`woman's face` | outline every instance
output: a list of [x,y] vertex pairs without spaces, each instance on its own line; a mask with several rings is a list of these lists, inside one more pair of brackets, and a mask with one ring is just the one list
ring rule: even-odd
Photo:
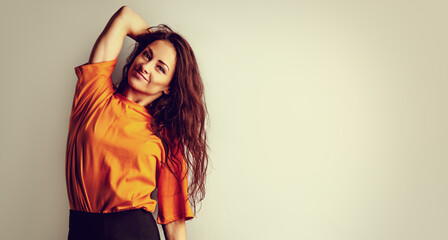
[[140,94],[146,95],[154,99],[159,97],[162,93],[169,94],[169,85],[174,74],[176,62],[176,52],[174,46],[169,41],[163,40],[157,40],[148,45],[135,59],[128,72],[128,79],[129,87]]

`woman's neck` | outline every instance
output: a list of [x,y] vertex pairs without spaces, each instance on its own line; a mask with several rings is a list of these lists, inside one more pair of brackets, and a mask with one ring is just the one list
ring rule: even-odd
[[137,103],[138,104],[145,107],[146,106],[159,97],[160,97],[161,94],[155,95],[150,95],[144,94],[133,89],[129,87],[125,89],[122,94],[124,96],[130,100]]

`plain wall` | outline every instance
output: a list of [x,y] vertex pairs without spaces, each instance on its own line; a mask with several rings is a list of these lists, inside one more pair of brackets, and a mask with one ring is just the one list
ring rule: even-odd
[[[211,166],[207,184],[207,195],[196,218],[186,223],[189,239],[227,240],[232,239],[381,240],[448,239],[448,223],[448,44],[446,1],[357,1],[351,0],[329,1],[254,1],[137,1],[84,0],[80,1],[6,1],[1,8],[1,84],[0,239],[31,239],[54,240],[67,239],[69,209],[65,183],[65,151],[69,117],[76,79],[74,67],[87,62],[93,44],[112,14],[125,3],[138,13],[151,25],[165,23],[185,36],[195,51],[204,81],[210,121],[208,130]],[[119,60],[121,67],[133,41],[127,39]],[[120,68],[113,77],[119,77]]]

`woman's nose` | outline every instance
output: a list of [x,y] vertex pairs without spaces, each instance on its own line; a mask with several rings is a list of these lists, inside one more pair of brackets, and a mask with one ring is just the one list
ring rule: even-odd
[[149,72],[150,67],[149,64],[143,64],[142,66],[141,64],[140,71],[143,72],[145,74],[149,74],[150,70]]
[[153,65],[152,61],[148,61],[148,62],[143,64],[141,67],[141,71],[145,73],[145,74],[149,74],[151,71],[152,68],[153,70]]

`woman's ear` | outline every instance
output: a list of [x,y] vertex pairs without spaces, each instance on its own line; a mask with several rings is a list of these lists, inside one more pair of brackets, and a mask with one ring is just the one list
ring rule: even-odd
[[167,95],[169,94],[169,88],[165,90],[162,92]]

